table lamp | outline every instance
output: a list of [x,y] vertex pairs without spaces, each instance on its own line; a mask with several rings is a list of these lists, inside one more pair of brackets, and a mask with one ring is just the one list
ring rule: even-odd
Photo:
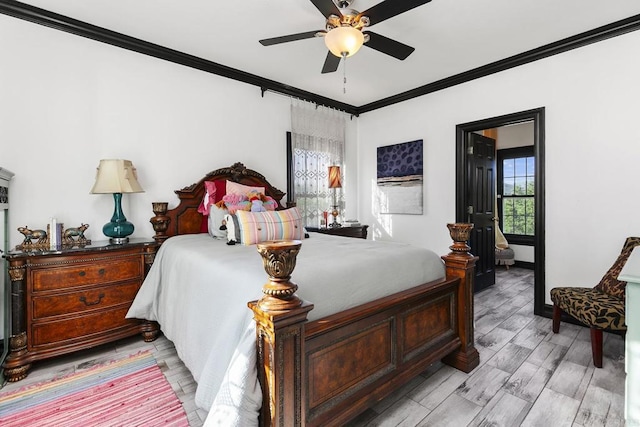
[[122,210],[121,201],[123,193],[133,193],[144,192],[137,180],[136,170],[131,161],[118,159],[101,159],[96,174],[96,180],[94,185],[90,192],[92,194],[113,194],[115,205],[114,212],[110,222],[103,226],[103,232],[109,239],[111,243],[118,244],[122,244],[128,242],[128,236],[132,234],[134,230],[134,225],[127,220]]
[[334,190],[333,205],[333,209],[331,213],[333,217],[333,223],[330,224],[329,227],[334,228],[341,227],[341,224],[337,222],[337,217],[339,214],[337,200],[337,189],[341,187],[341,181],[340,166],[329,166],[329,188],[335,189]]

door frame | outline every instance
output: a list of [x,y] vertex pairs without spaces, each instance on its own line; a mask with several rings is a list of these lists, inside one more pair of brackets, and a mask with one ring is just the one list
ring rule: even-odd
[[467,158],[466,142],[470,133],[523,122],[534,121],[534,155],[536,160],[534,185],[535,189],[535,212],[534,263],[534,314],[550,317],[550,313],[545,313],[545,294],[546,289],[545,280],[545,190],[544,168],[545,160],[544,156],[545,132],[545,107],[534,109],[456,125],[456,221],[465,222],[467,218],[466,208]]

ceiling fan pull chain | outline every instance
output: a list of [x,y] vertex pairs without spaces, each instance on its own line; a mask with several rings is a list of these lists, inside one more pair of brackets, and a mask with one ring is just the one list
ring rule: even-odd
[[343,58],[343,94],[346,94],[346,85],[347,81],[346,72],[346,62],[347,56],[346,52],[343,52],[342,56]]

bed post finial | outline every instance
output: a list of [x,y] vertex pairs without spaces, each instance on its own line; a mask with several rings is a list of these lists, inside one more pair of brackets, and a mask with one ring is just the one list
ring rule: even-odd
[[284,240],[282,241],[269,241],[257,244],[257,249],[262,257],[264,268],[269,277],[269,281],[263,285],[263,298],[257,303],[262,310],[269,311],[276,311],[289,309],[299,307],[303,302],[294,294],[298,288],[296,284],[290,281],[292,273],[296,264],[296,258],[301,246],[301,241],[297,240]]
[[261,300],[248,303],[253,312],[256,323],[256,340],[258,352],[257,358],[258,376],[263,393],[263,400],[260,418],[262,426],[282,426],[286,425],[299,426],[305,425],[304,397],[305,371],[304,367],[305,341],[304,336],[308,312],[313,308],[313,304],[305,303],[294,294],[299,287],[289,280],[296,264],[296,258],[302,243],[297,240],[264,242],[257,245],[258,251],[262,257],[265,270],[270,279],[263,287],[264,296]]
[[473,224],[469,223],[451,223],[447,225],[451,237],[454,242],[449,248],[453,251],[446,255],[441,257],[445,263],[447,277],[459,277],[458,298],[459,303],[457,308],[458,332],[461,342],[461,346],[459,350],[445,357],[444,362],[465,372],[469,372],[479,365],[479,354],[474,345],[474,331],[473,327],[474,315],[474,309],[473,286],[475,274],[475,263],[479,258],[470,253],[470,248],[467,244]]
[[169,237],[166,232],[171,221],[170,217],[167,216],[168,206],[168,202],[152,202],[152,209],[155,215],[155,216],[150,219],[150,223],[151,223],[156,234],[153,236],[154,240],[160,244]]
[[471,248],[466,244],[469,239],[471,230],[474,228],[474,224],[470,223],[448,223],[447,225],[451,237],[454,242],[454,244],[448,248],[453,252],[450,254],[469,255]]

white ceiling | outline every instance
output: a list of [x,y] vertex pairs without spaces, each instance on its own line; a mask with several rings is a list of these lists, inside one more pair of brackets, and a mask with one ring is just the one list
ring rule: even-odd
[[[360,106],[571,36],[635,15],[640,14],[640,0],[436,0],[370,27],[372,31],[412,46],[417,49],[403,62],[365,46],[346,62],[346,95],[343,91],[343,63],[335,73],[320,74],[327,52],[321,37],[266,47],[259,44],[257,40],[324,28],[324,17],[309,0],[247,0],[242,2],[214,0],[22,0],[28,4],[205,59],[345,103]],[[380,0],[355,0],[351,7],[362,12],[381,1]]]

